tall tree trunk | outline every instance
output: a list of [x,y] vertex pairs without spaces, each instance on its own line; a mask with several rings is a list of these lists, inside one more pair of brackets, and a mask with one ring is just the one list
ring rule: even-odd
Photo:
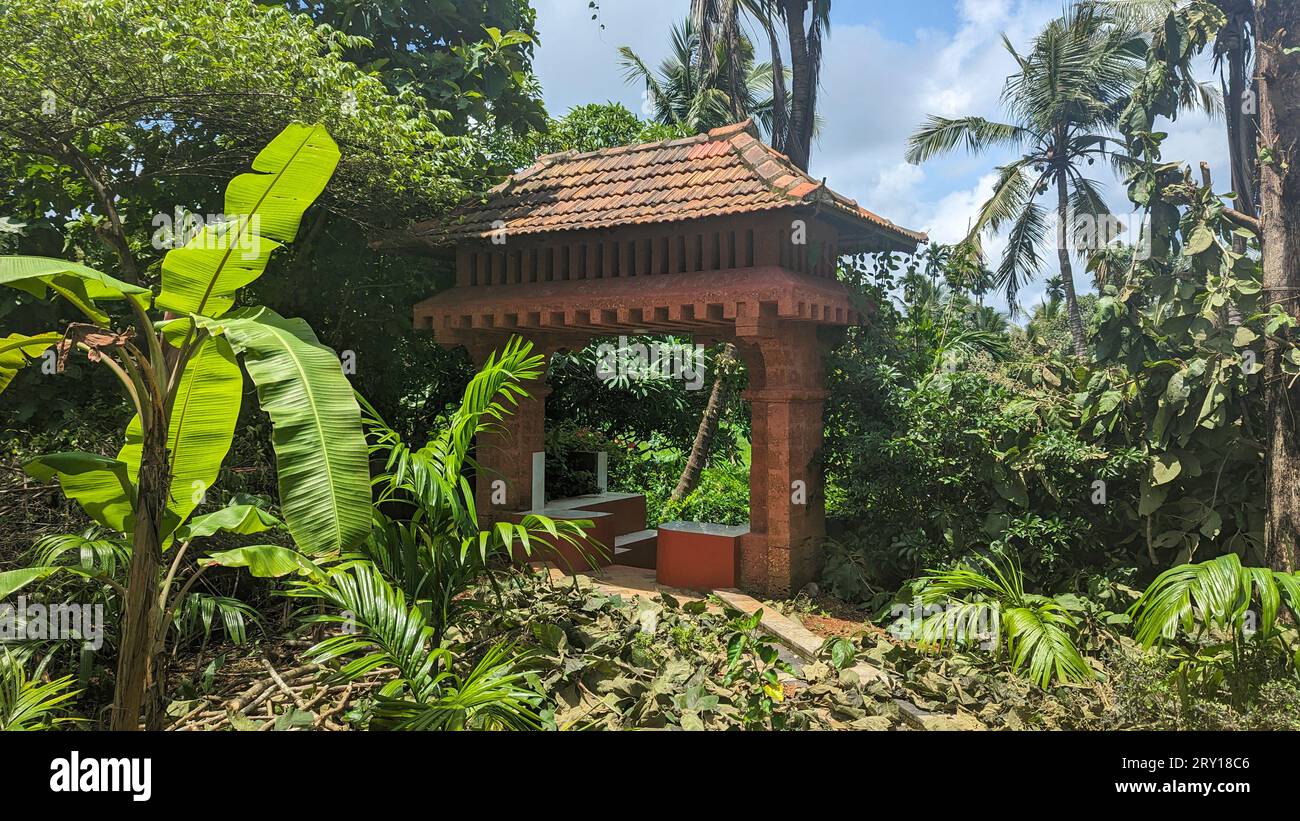
[[792,75],[792,87],[790,105],[789,137],[785,150],[792,164],[807,172],[810,161],[814,90],[816,72],[811,63],[804,20],[809,0],[781,0],[789,39]]
[[1258,90],[1247,76],[1247,48],[1250,17],[1254,13],[1252,0],[1219,0],[1216,4],[1228,15],[1229,21],[1221,36],[1228,73],[1228,80],[1225,92],[1225,110],[1233,191],[1237,194],[1235,209],[1251,216],[1258,216],[1257,188],[1258,184],[1258,171],[1256,161]]
[[771,55],[773,91],[771,131],[772,145],[779,151],[786,153],[790,137],[788,98],[786,83],[784,62],[775,26],[769,11],[764,21],[764,27],[768,36]]
[[1081,359],[1086,358],[1087,352],[1081,315],[1075,290],[1070,253],[1070,238],[1068,185],[1064,165],[1057,171],[1058,213],[1057,246],[1060,270],[1067,308],[1068,321],[1075,355]]
[[[1260,164],[1261,186],[1263,286],[1270,302],[1281,305],[1294,317],[1300,297],[1300,175],[1298,145],[1300,141],[1300,52],[1285,53],[1291,49],[1300,49],[1300,4],[1294,0],[1258,0],[1256,26],[1261,151],[1268,151],[1268,159]],[[1282,370],[1282,355],[1297,342],[1297,334],[1286,332],[1283,338],[1270,338],[1266,344],[1264,377],[1267,403],[1267,418],[1265,551],[1269,565],[1277,570],[1294,570],[1300,562],[1300,433],[1297,429],[1297,414],[1300,410],[1300,389]]]
[[715,375],[707,405],[701,418],[697,433],[683,471],[676,486],[669,497],[673,501],[679,501],[684,498],[697,486],[704,466],[707,461],[723,410],[727,400],[727,374],[735,358],[735,346],[728,342],[715,360]]
[[145,425],[139,475],[131,561],[128,576],[122,637],[119,650],[111,724],[113,730],[139,730],[142,710],[148,697],[147,724],[149,729],[157,729],[161,714],[152,689],[158,613],[158,594],[161,553],[160,528],[168,485],[166,441],[167,424]]

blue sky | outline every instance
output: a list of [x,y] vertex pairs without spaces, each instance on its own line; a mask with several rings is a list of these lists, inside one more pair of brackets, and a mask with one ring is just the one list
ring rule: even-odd
[[[904,162],[906,138],[927,114],[1001,116],[998,100],[1004,80],[1015,64],[1000,42],[1001,32],[1023,49],[1047,21],[1061,13],[1064,0],[833,0],[831,37],[826,43],[819,108],[825,124],[814,150],[811,173],[868,208],[906,227],[928,231],[939,242],[959,240],[991,189],[994,167],[1009,158],[1005,155],[970,156],[958,154],[917,167]],[[579,104],[614,100],[642,112],[643,89],[625,83],[618,65],[617,47],[627,44],[654,66],[667,52],[669,27],[687,15],[690,0],[600,0],[602,29],[591,20],[586,0],[535,0],[541,42],[535,63],[549,109],[556,116]],[[1191,162],[1210,161],[1217,180],[1226,180],[1222,126],[1203,117],[1186,115],[1170,126],[1165,157]],[[1093,175],[1111,187],[1110,205],[1118,213],[1128,211],[1123,189],[1098,167]],[[1030,307],[1043,293],[1042,277],[1021,292],[1020,303]],[[1004,245],[998,238],[989,238],[985,247],[996,262]],[[1086,290],[1088,278],[1076,263],[1076,286]],[[1049,248],[1041,256],[1056,259]]]

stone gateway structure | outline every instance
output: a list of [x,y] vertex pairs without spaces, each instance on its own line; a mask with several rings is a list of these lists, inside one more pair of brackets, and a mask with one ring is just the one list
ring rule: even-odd
[[[416,329],[431,330],[440,344],[465,346],[477,365],[512,334],[531,340],[541,354],[582,347],[595,337],[642,333],[690,335],[700,342],[731,341],[748,369],[753,436],[749,529],[737,535],[739,586],[776,596],[796,591],[818,575],[825,518],[820,448],[823,440],[824,356],[847,327],[862,322],[860,310],[836,276],[836,260],[843,254],[890,251],[912,253],[926,236],[896,226],[799,171],[783,156],[760,141],[750,120],[685,139],[544,157],[446,219],[415,226],[414,240],[426,253],[456,256],[456,285],[414,306]],[[490,475],[504,480],[504,503],[493,499],[490,481],[477,482],[479,511],[490,520],[532,508],[533,456],[543,450],[545,383],[525,385],[530,394],[498,432],[477,443],[477,462]]]

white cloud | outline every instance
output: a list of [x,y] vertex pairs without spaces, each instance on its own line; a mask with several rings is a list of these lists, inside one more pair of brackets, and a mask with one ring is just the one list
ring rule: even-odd
[[540,43],[536,53],[535,68],[542,82],[544,95],[549,111],[558,117],[574,106],[595,102],[619,101],[635,112],[641,110],[643,89],[626,83],[619,66],[618,47],[629,45],[652,67],[657,67],[668,49],[670,27],[685,18],[689,10],[689,2],[643,2],[639,0],[601,0],[598,20],[592,21],[592,11],[583,0],[534,0]]
[[[1010,152],[968,156],[962,151],[915,168],[904,161],[908,136],[929,114],[1001,117],[1000,94],[1015,63],[1000,41],[1003,31],[1022,52],[1048,21],[1061,14],[1062,0],[953,0],[956,31],[918,30],[899,40],[872,26],[834,21],[825,49],[819,108],[824,124],[814,149],[811,173],[868,208],[906,227],[928,230],[937,242],[959,240],[992,190],[994,168],[1010,159]],[[636,111],[640,108],[642,89],[625,84],[618,67],[617,47],[628,44],[652,65],[658,65],[668,49],[668,28],[688,13],[689,1],[647,2],[640,0],[601,0],[601,30],[582,0],[535,0],[542,40],[535,62],[551,113],[560,114],[577,104],[617,99]],[[1222,125],[1199,115],[1184,115],[1178,122],[1161,126],[1171,133],[1164,156],[1193,163],[1211,159],[1218,190],[1229,187]],[[1128,209],[1123,186],[1099,165],[1090,174],[1105,185],[1116,212]],[[986,238],[985,246],[995,267],[1006,242],[1000,238]],[[1031,304],[1042,292],[1041,280],[1023,289],[1021,303]],[[1045,248],[1043,278],[1054,274],[1055,254]],[[1076,284],[1081,288],[1089,287],[1082,265],[1076,265]],[[1207,63],[1198,73],[1207,80],[1213,76]]]

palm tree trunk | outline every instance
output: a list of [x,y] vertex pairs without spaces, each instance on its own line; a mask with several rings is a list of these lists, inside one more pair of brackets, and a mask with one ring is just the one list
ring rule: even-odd
[[1057,246],[1060,271],[1067,307],[1068,321],[1075,355],[1081,359],[1086,359],[1087,352],[1081,316],[1074,285],[1070,255],[1069,208],[1068,189],[1065,166],[1058,168],[1057,178],[1058,200],[1058,215]]
[[728,342],[715,361],[715,376],[706,408],[701,418],[693,444],[682,473],[676,486],[669,497],[674,503],[684,498],[697,486],[716,434],[722,411],[726,404],[726,379],[728,370],[735,357],[735,346]]
[[763,21],[763,27],[767,32],[767,45],[772,54],[772,147],[784,154],[790,141],[790,114],[789,101],[785,86],[785,60],[781,55],[781,42],[776,35],[776,27],[772,23],[771,11]]
[[[1296,317],[1300,286],[1300,151],[1300,55],[1287,49],[1300,49],[1300,6],[1293,0],[1259,0],[1256,7],[1257,70],[1260,93],[1260,143],[1274,153],[1271,162],[1261,163],[1263,289],[1271,303],[1282,305],[1289,314]],[[1270,567],[1290,572],[1300,565],[1300,419],[1300,384],[1283,372],[1282,355],[1298,341],[1291,332],[1284,331],[1266,342],[1264,377],[1267,407],[1265,554]]]
[[1222,36],[1226,44],[1226,62],[1229,77],[1225,103],[1225,116],[1230,153],[1231,183],[1238,198],[1234,207],[1247,215],[1258,216],[1257,199],[1258,169],[1256,163],[1257,122],[1255,110],[1247,111],[1248,89],[1254,92],[1257,107],[1259,89],[1248,86],[1246,74],[1247,60],[1247,24],[1254,7],[1251,0],[1217,0],[1216,5],[1229,16],[1229,21]]
[[790,105],[789,137],[785,151],[793,165],[804,171],[809,170],[813,113],[811,107],[814,96],[813,82],[816,72],[811,62],[804,25],[804,17],[809,0],[782,0],[789,40],[792,72],[792,87]]

